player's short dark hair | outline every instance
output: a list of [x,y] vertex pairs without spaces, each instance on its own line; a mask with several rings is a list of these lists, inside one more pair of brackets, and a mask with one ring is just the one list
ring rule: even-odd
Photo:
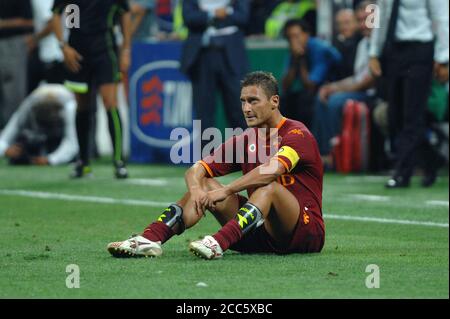
[[269,98],[275,95],[279,95],[278,83],[276,79],[271,72],[256,71],[247,74],[241,82],[241,89],[245,87],[252,86],[260,86],[264,91],[267,97]]
[[312,28],[311,26],[306,20],[302,19],[294,18],[296,19],[289,19],[285,24],[283,28],[283,35],[287,40],[287,30],[292,27],[295,26],[297,26],[301,28],[303,32],[305,32],[309,34],[312,34]]

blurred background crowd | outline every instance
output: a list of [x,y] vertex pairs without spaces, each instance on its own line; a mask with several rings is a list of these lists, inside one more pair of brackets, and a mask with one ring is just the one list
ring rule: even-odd
[[[397,187],[407,186],[416,166],[424,173],[423,187],[433,184],[438,168],[448,163],[448,1],[398,0],[386,1],[344,0],[130,0],[131,23],[130,30],[134,41],[184,41],[180,69],[192,81],[194,113],[204,122],[203,127],[215,126],[211,115],[211,96],[205,92],[222,92],[225,121],[232,127],[244,127],[239,98],[239,81],[249,69],[250,62],[244,47],[251,41],[286,48],[285,57],[276,63],[283,65],[283,73],[279,75],[282,113],[287,117],[304,122],[317,139],[325,168],[344,172],[359,171],[392,171],[392,178],[386,186]],[[70,139],[72,131],[54,128],[56,120],[45,119],[45,114],[51,115],[56,108],[39,102],[37,87],[45,83],[65,83],[64,57],[51,28],[53,0],[0,0],[0,139],[0,154],[13,159],[20,151],[10,146],[20,133],[19,126],[53,125],[53,131],[61,135],[58,141]],[[32,119],[16,114],[25,101],[45,107]],[[67,142],[61,159],[47,161],[34,158],[34,164],[58,164],[66,161],[78,151],[74,148],[67,150]],[[65,121],[73,121],[75,107],[66,105]],[[52,139],[53,152],[60,144]],[[96,97],[92,95],[92,105],[96,105]],[[35,137],[32,143],[39,143]]]

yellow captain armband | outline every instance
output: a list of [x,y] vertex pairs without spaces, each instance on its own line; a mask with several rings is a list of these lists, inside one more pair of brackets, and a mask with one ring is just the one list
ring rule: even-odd
[[287,158],[291,163],[291,169],[288,171],[291,171],[296,166],[300,159],[300,158],[297,152],[292,148],[288,146],[284,146],[280,148],[276,155],[277,156],[283,156]]

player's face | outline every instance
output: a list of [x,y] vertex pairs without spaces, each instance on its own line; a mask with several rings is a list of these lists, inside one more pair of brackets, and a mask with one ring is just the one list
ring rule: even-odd
[[273,115],[273,111],[278,108],[278,96],[273,96],[269,98],[261,87],[257,86],[248,86],[241,89],[241,100],[242,110],[248,127],[263,127],[267,123]]

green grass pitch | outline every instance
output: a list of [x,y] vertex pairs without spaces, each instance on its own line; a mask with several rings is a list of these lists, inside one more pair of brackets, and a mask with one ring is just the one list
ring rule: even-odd
[[[196,226],[180,236],[175,237],[164,246],[163,257],[155,259],[113,259],[105,249],[107,242],[126,239],[130,234],[140,232],[161,213],[165,203],[174,201],[182,195],[185,189],[183,175],[186,167],[154,165],[130,165],[130,180],[117,181],[113,177],[111,164],[103,161],[95,162],[93,166],[95,176],[90,179],[72,181],[68,179],[69,167],[10,167],[0,160],[0,298],[285,298],[449,298],[449,282],[448,175],[441,176],[434,188],[424,189],[419,186],[419,178],[414,178],[412,188],[405,190],[386,190],[382,187],[386,177],[376,176],[326,174],[324,181],[324,209],[326,228],[326,243],[322,253],[309,255],[242,255],[229,251],[222,260],[206,261],[197,258],[188,252],[188,242],[218,230],[218,224],[210,214]],[[66,287],[66,266],[76,264],[80,271],[80,288],[70,289]],[[380,286],[372,289],[366,288],[366,267],[371,264],[379,266]],[[230,177],[221,179],[225,184]],[[198,287],[199,282],[207,284]]]

